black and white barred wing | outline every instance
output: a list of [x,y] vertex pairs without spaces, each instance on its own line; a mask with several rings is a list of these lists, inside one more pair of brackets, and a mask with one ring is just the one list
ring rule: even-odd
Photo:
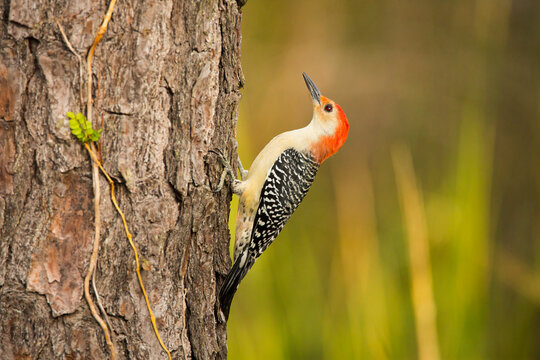
[[[255,216],[249,244],[240,247],[235,253],[235,261],[231,270],[227,275],[219,293],[220,306],[226,319],[229,313],[231,302],[240,282],[254,264],[256,258],[272,243],[307,193],[314,179],[319,166],[310,155],[299,152],[293,149],[286,149],[278,158],[268,173],[264,184],[261,190],[260,201]],[[248,246],[247,251],[244,246]]]
[[261,192],[260,201],[255,218],[249,246],[249,251],[257,257],[272,243],[303,199],[310,188],[319,167],[311,156],[291,148],[286,150],[282,153],[269,171]]

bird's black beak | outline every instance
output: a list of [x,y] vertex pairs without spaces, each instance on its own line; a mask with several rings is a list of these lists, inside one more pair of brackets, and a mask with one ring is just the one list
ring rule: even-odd
[[319,90],[315,84],[308,75],[304,72],[303,77],[308,88],[314,100],[318,102],[320,104],[321,102],[320,97],[321,99],[321,94]]

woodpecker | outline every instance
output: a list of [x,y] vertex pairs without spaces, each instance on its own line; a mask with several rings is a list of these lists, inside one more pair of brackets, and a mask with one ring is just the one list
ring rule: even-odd
[[349,124],[345,114],[338,104],[322,95],[317,87],[307,74],[302,74],[313,101],[313,115],[310,123],[303,128],[283,133],[273,138],[263,149],[254,160],[249,171],[244,171],[239,161],[241,180],[237,180],[229,164],[222,155],[218,154],[225,169],[222,175],[218,189],[222,186],[227,174],[232,177],[232,192],[240,196],[236,223],[234,263],[219,292],[219,302],[223,316],[227,319],[233,297],[240,283],[257,259],[275,239],[308,191],[321,164],[342,146],[348,135]]

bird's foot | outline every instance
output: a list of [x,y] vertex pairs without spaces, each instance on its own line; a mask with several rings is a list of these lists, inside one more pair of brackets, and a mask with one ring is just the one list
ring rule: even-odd
[[220,177],[220,180],[217,186],[213,191],[217,192],[221,191],[224,185],[226,179],[228,174],[230,177],[232,182],[231,187],[234,194],[241,195],[242,181],[247,175],[247,171],[243,169],[239,159],[238,158],[241,176],[241,180],[236,179],[235,174],[229,162],[225,157],[222,152],[218,148],[217,150],[211,149],[209,151],[217,155],[221,163],[224,168],[222,173]]

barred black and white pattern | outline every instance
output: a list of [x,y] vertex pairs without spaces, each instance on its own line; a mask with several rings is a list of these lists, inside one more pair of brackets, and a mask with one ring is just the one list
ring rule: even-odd
[[306,195],[316,175],[319,165],[312,156],[291,148],[284,151],[278,158],[268,173],[260,195],[260,200],[254,220],[249,243],[241,244],[235,253],[235,260],[232,267],[220,289],[219,296],[220,306],[225,317],[228,318],[231,302],[240,282],[251,268],[255,261],[274,240],[282,229],[287,221]]
[[250,255],[256,258],[265,251],[268,246],[272,243],[303,199],[314,181],[319,165],[310,154],[300,152],[292,148],[286,150],[282,153],[269,171],[261,191],[260,201],[254,221],[249,248]]

